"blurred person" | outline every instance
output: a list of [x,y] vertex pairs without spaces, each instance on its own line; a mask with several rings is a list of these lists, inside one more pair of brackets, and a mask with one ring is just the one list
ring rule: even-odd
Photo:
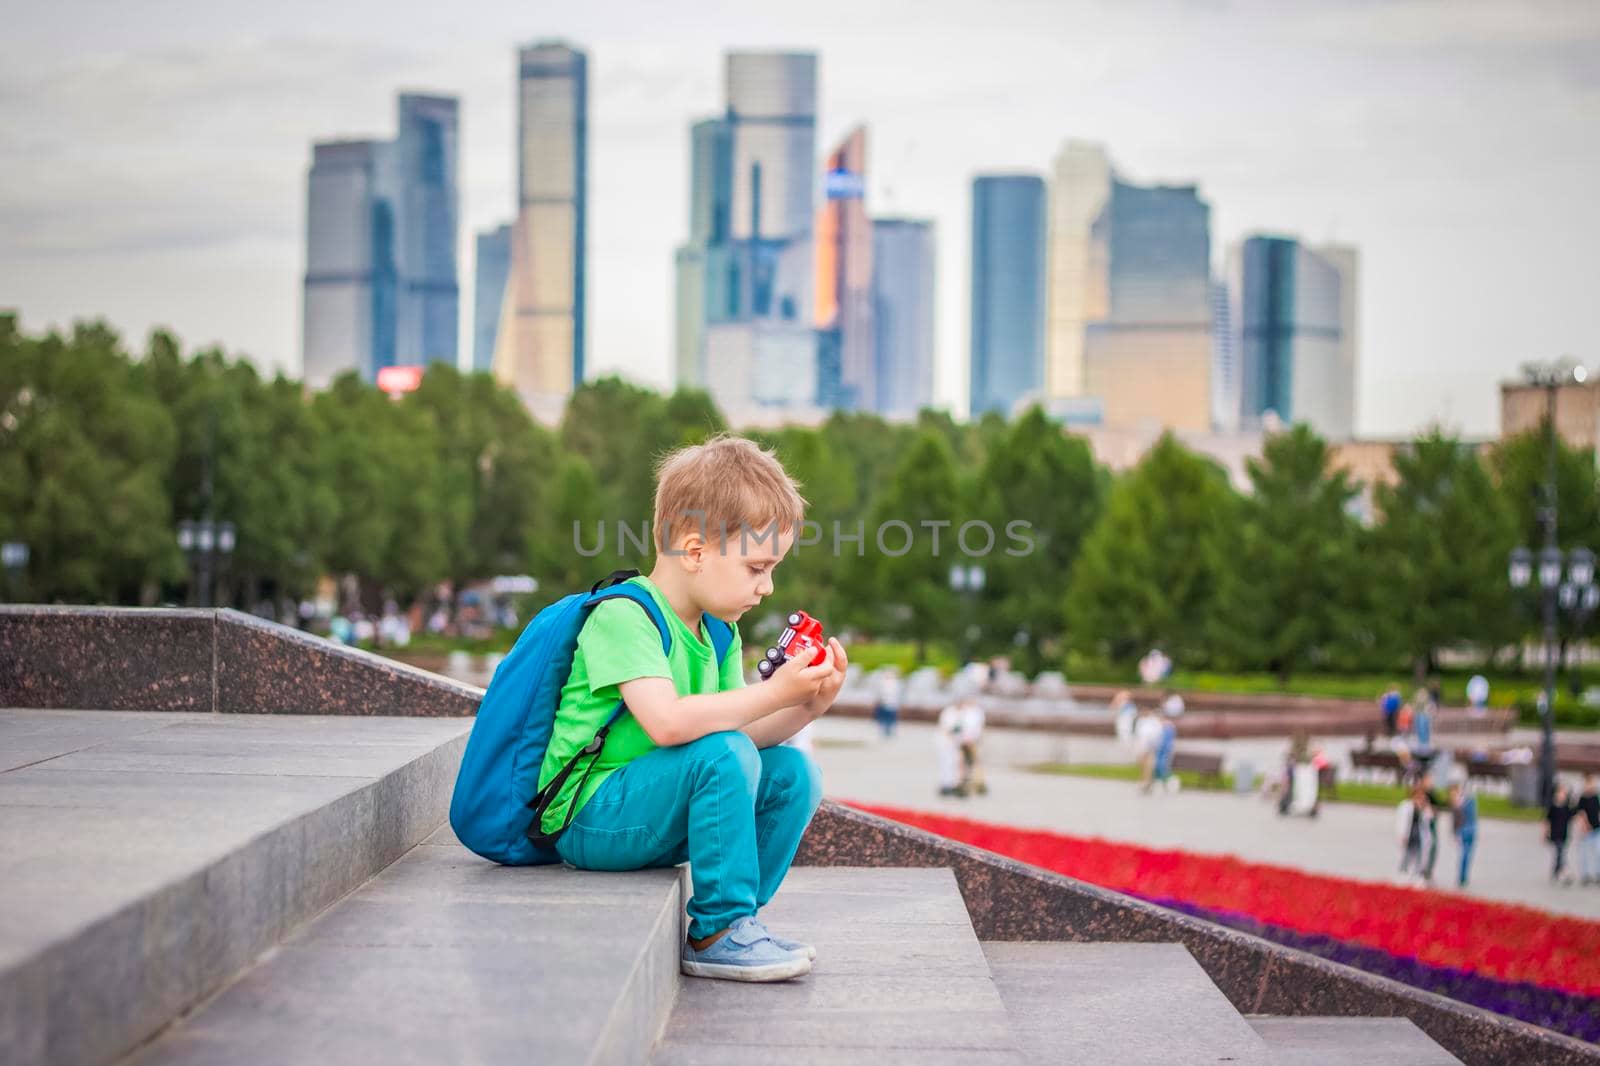
[[938,792],[940,796],[961,796],[965,794],[960,790],[961,778],[961,736],[963,721],[963,712],[959,703],[953,702],[941,710],[933,737],[935,749],[938,781]]
[[1453,830],[1459,849],[1458,889],[1468,887],[1470,867],[1473,856],[1477,832],[1478,808],[1476,796],[1468,791],[1464,783],[1457,781],[1450,786],[1449,797],[1452,814]]
[[1391,685],[1379,696],[1379,705],[1384,732],[1387,737],[1395,737],[1397,730],[1397,720],[1403,701],[1401,694],[1397,685]]
[[1583,778],[1583,786],[1576,805],[1577,811],[1584,817],[1579,826],[1578,850],[1582,885],[1600,883],[1600,775],[1589,771]]
[[1432,885],[1439,848],[1440,814],[1448,807],[1448,797],[1436,790],[1434,774],[1429,770],[1423,768],[1419,781],[1419,785],[1425,793],[1428,801],[1428,845],[1425,850],[1422,866],[1422,877],[1425,884]]
[[1566,849],[1568,844],[1570,824],[1578,812],[1573,802],[1568,786],[1558,782],[1546,811],[1546,839],[1553,847],[1552,883],[1572,884],[1571,873],[1564,874]]
[[1183,713],[1183,702],[1176,692],[1169,692],[1162,705],[1161,726],[1162,730],[1156,753],[1155,779],[1169,791],[1177,791],[1179,782],[1172,772],[1172,758],[1174,753],[1177,733],[1176,718]]
[[1431,751],[1432,745],[1433,721],[1435,702],[1432,694],[1424,689],[1419,689],[1414,702],[1414,713],[1411,724],[1411,732],[1415,742],[1416,749],[1420,751]]
[[988,791],[983,769],[981,746],[986,718],[983,706],[975,694],[968,694],[960,703],[961,711],[960,740],[963,763],[962,781],[960,787],[965,795],[975,791],[980,795],[986,795]]
[[1126,745],[1132,745],[1135,724],[1138,714],[1138,710],[1129,690],[1123,689],[1114,694],[1110,703],[1110,709],[1114,715],[1115,733],[1118,739]]
[[1151,789],[1156,765],[1157,751],[1162,741],[1164,730],[1163,717],[1152,707],[1140,713],[1135,723],[1134,738],[1135,750],[1140,770],[1140,792],[1148,793]]
[[1489,681],[1481,674],[1475,674],[1468,681],[1466,687],[1466,693],[1470,709],[1476,714],[1481,714],[1486,712],[1490,691]]
[[1409,875],[1409,883],[1419,883],[1423,880],[1422,875],[1423,858],[1430,844],[1429,837],[1430,804],[1427,793],[1419,781],[1413,785],[1409,794],[1398,806],[1396,812],[1396,827],[1397,839],[1402,848],[1402,856],[1399,869],[1401,875]]
[[892,737],[897,722],[904,691],[904,682],[896,668],[889,667],[880,676],[878,685],[877,698],[874,706],[873,717],[880,729],[884,740]]

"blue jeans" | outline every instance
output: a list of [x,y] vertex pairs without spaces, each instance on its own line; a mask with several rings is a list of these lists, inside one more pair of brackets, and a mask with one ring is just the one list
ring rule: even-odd
[[613,772],[582,808],[556,844],[562,859],[581,869],[617,871],[691,863],[693,893],[688,905],[690,937],[700,939],[726,929],[738,918],[752,916],[771,899],[782,882],[822,794],[820,773],[813,761],[798,749],[781,745],[759,750],[742,732],[716,732],[683,745],[653,750]]
[[1457,837],[1460,848],[1460,857],[1458,885],[1464,887],[1468,884],[1469,870],[1475,843],[1475,832],[1464,832]]

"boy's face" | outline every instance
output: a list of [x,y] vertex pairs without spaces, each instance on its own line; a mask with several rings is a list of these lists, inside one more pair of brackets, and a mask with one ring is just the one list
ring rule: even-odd
[[794,531],[782,532],[775,536],[769,531],[753,531],[743,534],[731,530],[725,542],[705,544],[692,534],[681,558],[689,570],[691,583],[702,609],[725,621],[736,621],[773,592],[773,570],[785,558],[795,539]]

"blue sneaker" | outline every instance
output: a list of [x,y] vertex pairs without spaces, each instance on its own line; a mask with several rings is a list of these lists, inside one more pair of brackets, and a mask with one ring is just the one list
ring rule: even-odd
[[745,917],[735,921],[728,932],[702,950],[697,950],[691,943],[685,942],[681,963],[681,972],[687,975],[750,982],[766,982],[786,980],[809,973],[812,964],[808,958],[780,947],[758,919]]
[[814,961],[817,953],[814,946],[773,934],[769,930],[768,937],[783,950],[802,955],[810,961]]

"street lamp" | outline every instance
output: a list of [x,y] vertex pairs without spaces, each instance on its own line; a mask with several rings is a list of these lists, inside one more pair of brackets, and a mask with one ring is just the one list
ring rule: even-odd
[[180,522],[177,529],[177,543],[188,559],[194,578],[200,607],[211,607],[214,596],[215,574],[218,555],[224,560],[230,557],[236,545],[236,529],[232,522],[216,523],[209,517],[198,521],[186,519]]
[[[1556,411],[1558,391],[1569,384],[1583,384],[1587,377],[1586,369],[1568,358],[1549,363],[1527,363],[1522,368],[1525,382],[1530,386],[1545,389],[1546,405],[1544,428],[1547,440],[1547,462],[1542,504],[1538,511],[1544,543],[1538,559],[1538,577],[1543,599],[1543,620],[1545,651],[1544,704],[1541,713],[1540,787],[1542,804],[1548,805],[1554,792],[1555,768],[1553,729],[1558,603],[1563,558],[1558,546],[1557,454]],[[1526,571],[1522,571],[1523,583],[1518,585],[1519,557],[1514,551],[1510,568],[1511,583],[1518,588],[1526,586]],[[1593,559],[1592,555],[1574,560],[1581,575],[1593,579]]]
[[950,587],[962,597],[962,623],[961,660],[964,665],[970,658],[972,644],[975,639],[977,627],[971,621],[972,602],[982,590],[986,581],[986,573],[981,565],[975,564],[964,566],[958,563],[950,568]]

